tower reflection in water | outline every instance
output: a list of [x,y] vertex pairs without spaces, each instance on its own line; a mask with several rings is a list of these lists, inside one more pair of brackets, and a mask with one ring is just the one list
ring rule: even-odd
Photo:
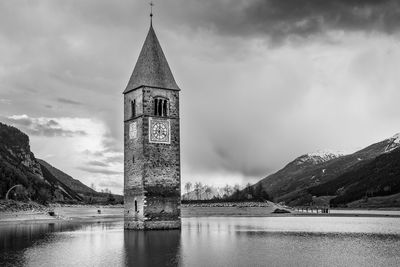
[[180,260],[181,238],[181,234],[180,230],[170,230],[166,231],[124,231],[125,264],[127,266],[175,266],[179,264]]

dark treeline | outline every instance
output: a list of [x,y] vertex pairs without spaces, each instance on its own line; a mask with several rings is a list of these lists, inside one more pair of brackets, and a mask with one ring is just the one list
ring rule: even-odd
[[197,182],[193,185],[191,182],[187,182],[184,187],[186,192],[182,199],[182,203],[202,203],[225,202],[234,202],[257,201],[263,201],[272,200],[266,190],[262,188],[260,184],[253,186],[249,183],[243,189],[238,185],[233,186],[227,185],[222,188],[211,187],[211,186]]

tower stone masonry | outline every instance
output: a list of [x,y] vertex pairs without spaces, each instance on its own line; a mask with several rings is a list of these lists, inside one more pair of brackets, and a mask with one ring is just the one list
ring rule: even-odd
[[180,159],[179,88],[176,83],[160,45],[152,25],[151,25],[133,72],[124,93],[124,181],[124,228],[135,230],[158,229],[177,229],[181,228],[180,207],[180,182],[181,178]]

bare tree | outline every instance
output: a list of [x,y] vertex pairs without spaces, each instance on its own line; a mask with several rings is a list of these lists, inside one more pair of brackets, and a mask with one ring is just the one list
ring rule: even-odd
[[205,187],[205,191],[207,199],[210,199],[209,195],[212,193],[212,188],[210,186],[206,185]]
[[200,199],[201,191],[202,187],[203,187],[201,182],[196,182],[194,185],[194,190],[196,194],[197,198],[198,201]]
[[192,187],[192,183],[191,182],[187,182],[185,185],[185,189],[187,194],[187,198],[189,198],[189,195],[188,195]]
[[227,184],[224,188],[223,191],[224,189],[225,194],[227,197],[231,195],[232,191],[232,187],[231,186]]
[[239,184],[235,184],[233,188],[233,191],[236,193],[240,191],[240,185]]

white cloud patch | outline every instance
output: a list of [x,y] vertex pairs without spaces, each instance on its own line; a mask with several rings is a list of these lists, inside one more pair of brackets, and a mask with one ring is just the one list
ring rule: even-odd
[[[73,177],[80,180],[87,185],[94,183],[98,189],[102,189],[100,181],[108,180],[120,183],[123,179],[123,157],[122,152],[115,147],[106,124],[99,120],[87,118],[59,117],[33,117],[26,115],[13,115],[3,119],[8,123],[27,133],[30,137],[31,149],[34,153],[36,157],[45,159],[55,167],[65,171]],[[117,193],[122,193],[122,186],[114,187],[107,186],[114,192]]]
[[0,97],[0,103],[3,104],[9,104],[7,105],[11,104],[11,100],[9,99],[1,99]]

